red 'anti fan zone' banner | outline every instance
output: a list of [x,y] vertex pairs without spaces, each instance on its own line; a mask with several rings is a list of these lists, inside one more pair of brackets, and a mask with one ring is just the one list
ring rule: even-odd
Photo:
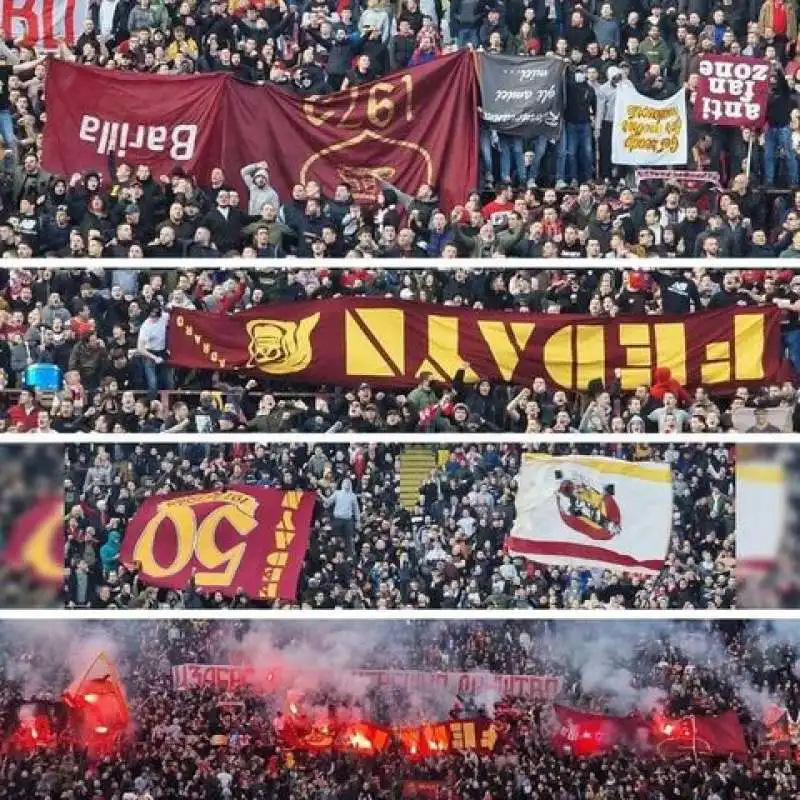
[[726,55],[703,55],[699,61],[695,103],[695,120],[703,123],[744,128],[761,128],[765,124],[768,97],[770,64],[768,60]]
[[121,162],[149,164],[157,176],[178,165],[206,181],[213,167],[223,167],[228,182],[244,190],[238,173],[243,165],[268,160],[272,183],[282,200],[290,198],[293,185],[317,179],[329,195],[338,183],[348,184],[356,201],[374,201],[383,180],[413,195],[423,182],[437,187],[445,208],[463,201],[478,181],[478,84],[471,54],[465,52],[440,58],[431,63],[384,76],[380,80],[321,97],[300,98],[272,85],[250,86],[225,75],[173,76],[127,74],[51,61],[47,76],[48,120],[44,135],[44,167],[54,173],[69,174],[89,169],[106,170],[110,152]]
[[722,394],[750,382],[756,385],[778,380],[782,361],[780,326],[781,312],[773,308],[740,308],[701,312],[685,317],[625,316],[611,320],[579,316],[476,311],[421,303],[374,299],[338,299],[264,306],[226,317],[208,312],[178,310],[171,315],[167,334],[172,364],[187,368],[242,371],[284,381],[349,384],[366,381],[378,386],[405,388],[415,385],[421,372],[430,372],[437,381],[448,382],[467,363],[465,379],[529,383],[538,375],[564,390],[585,389],[594,378],[610,384],[618,367],[624,390],[651,383],[653,367],[669,367],[675,380],[686,386],[703,385]]
[[122,562],[139,564],[143,580],[150,585],[173,589],[185,588],[193,575],[197,587],[233,596],[240,587],[249,596],[264,599],[295,600],[298,577],[308,544],[315,501],[314,494],[248,486],[236,486],[223,490],[175,493],[147,498],[127,527],[121,554]]

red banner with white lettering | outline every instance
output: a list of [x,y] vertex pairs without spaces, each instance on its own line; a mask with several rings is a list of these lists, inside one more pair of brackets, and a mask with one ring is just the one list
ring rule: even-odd
[[0,26],[10,39],[22,38],[27,45],[56,48],[60,38],[70,45],[74,45],[81,33],[84,20],[90,18],[90,0],[25,0],[25,2],[13,2],[6,0],[0,4]]
[[471,53],[464,52],[439,58],[431,63],[387,75],[376,81],[325,96],[300,98],[273,85],[249,86],[228,75],[170,76],[130,74],[58,62],[50,63],[47,79],[48,120],[44,134],[44,167],[52,172],[65,175],[89,169],[105,170],[111,153],[120,161],[149,164],[155,175],[167,174],[177,164],[206,182],[213,167],[222,166],[227,182],[246,192],[239,171],[246,165],[267,160],[271,181],[281,200],[290,200],[293,185],[318,180],[325,195],[332,195],[337,183],[347,184],[357,202],[374,201],[384,181],[413,195],[424,182],[436,187],[445,208],[464,201],[478,181],[478,84]]
[[[456,695],[467,696],[489,693],[504,697],[527,699],[551,700],[561,692],[562,678],[550,675],[521,675],[475,672],[429,672],[418,670],[366,670],[340,670],[344,680],[365,681],[378,686],[390,686],[413,691],[440,690]],[[243,686],[253,686],[271,690],[290,681],[300,672],[309,678],[322,677],[322,673],[298,668],[296,664],[289,666],[274,663],[259,665],[212,665],[188,663],[172,666],[172,678],[174,689],[209,687],[227,690]]]
[[701,56],[698,66],[698,76],[694,106],[694,121],[721,126],[732,126],[742,128],[763,128],[766,119],[767,101],[770,88],[769,82],[770,64],[766,59],[757,59],[740,56],[710,54]]
[[239,588],[252,598],[271,600],[294,600],[300,571],[308,544],[315,501],[315,494],[242,485],[220,490],[185,492],[154,496],[145,500],[127,526],[121,553],[121,562],[138,564],[142,579],[146,584],[172,589],[184,589],[192,578],[199,589],[222,592],[226,596],[234,596]]
[[761,386],[779,379],[783,363],[780,327],[781,311],[775,307],[739,308],[700,312],[685,316],[620,316],[611,320],[579,315],[554,315],[475,310],[396,300],[344,298],[262,306],[231,315],[181,309],[170,314],[168,344],[172,365],[189,368],[235,371],[289,382],[352,385],[365,380],[376,386],[403,388],[414,386],[425,371],[436,381],[449,382],[461,368],[467,383],[480,379],[528,384],[541,375],[555,388],[585,390],[594,378],[610,385],[618,368],[623,390],[651,383],[654,367],[669,367],[673,378],[685,386],[702,386],[724,395],[743,385]]

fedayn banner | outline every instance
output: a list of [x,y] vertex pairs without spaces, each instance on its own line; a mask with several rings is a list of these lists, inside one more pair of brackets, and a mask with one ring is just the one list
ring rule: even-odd
[[780,328],[781,311],[775,308],[739,308],[700,312],[686,316],[623,316],[612,319],[573,315],[555,315],[481,311],[394,300],[346,298],[270,305],[227,316],[209,312],[176,310],[169,315],[168,348],[173,366],[201,369],[239,371],[283,381],[350,384],[365,381],[381,387],[407,388],[416,384],[423,373],[430,373],[435,381],[448,383],[462,368],[467,382],[481,379],[528,384],[538,375],[565,391],[586,389],[594,378],[610,385],[617,369],[624,390],[651,383],[654,367],[669,367],[674,378],[684,386],[704,385],[719,394],[731,393],[740,385],[760,386],[779,377],[783,361]]

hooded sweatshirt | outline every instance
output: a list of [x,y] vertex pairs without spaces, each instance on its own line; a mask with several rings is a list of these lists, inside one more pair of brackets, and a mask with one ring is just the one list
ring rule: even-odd
[[332,496],[333,516],[336,519],[353,521],[357,526],[360,521],[360,511],[357,497],[352,490],[350,479],[346,478],[342,482],[340,489],[335,491]]
[[670,392],[674,394],[680,404],[687,405],[691,404],[692,400],[689,394],[681,385],[678,381],[671,376],[671,370],[666,367],[657,367],[654,372],[654,383],[650,390],[650,395],[657,400],[662,401],[665,393]]
[[[242,168],[240,174],[249,191],[248,215],[252,217],[259,216],[264,205],[269,204],[274,206],[277,211],[280,207],[280,202],[278,194],[271,186],[267,169],[257,164],[249,164]],[[259,172],[267,176],[263,187],[259,187],[255,181],[255,177]]]
[[105,544],[102,545],[99,552],[104,571],[110,571],[116,567],[119,557],[121,541],[121,536],[120,532],[115,530],[110,533]]

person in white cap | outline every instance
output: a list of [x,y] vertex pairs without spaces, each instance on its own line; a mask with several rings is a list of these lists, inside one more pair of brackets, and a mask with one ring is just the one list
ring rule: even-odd
[[263,161],[246,165],[239,172],[249,192],[248,214],[252,217],[259,217],[264,205],[272,205],[276,210],[280,208],[280,202],[278,194],[271,185],[267,161]]

